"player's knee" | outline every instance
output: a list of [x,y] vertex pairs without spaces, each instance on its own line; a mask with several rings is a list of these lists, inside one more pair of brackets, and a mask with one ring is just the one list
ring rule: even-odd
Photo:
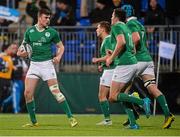
[[110,95],[108,99],[110,103],[111,102],[115,102],[116,101],[116,97],[114,95]]
[[106,95],[102,94],[98,94],[99,101],[103,101],[108,99],[107,98]]
[[65,100],[65,96],[60,92],[58,84],[56,84],[49,87],[49,88],[51,92],[55,98],[59,103],[64,101]]
[[27,100],[31,100],[33,97],[33,95],[31,91],[29,90],[25,90],[24,92],[24,96],[26,100],[27,102]]

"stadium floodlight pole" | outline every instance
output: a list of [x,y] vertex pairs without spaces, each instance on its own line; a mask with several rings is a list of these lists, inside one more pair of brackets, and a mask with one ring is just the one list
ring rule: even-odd
[[[159,75],[160,63],[160,55],[158,53],[158,58],[157,71],[156,82],[157,88],[158,86]],[[156,109],[156,99],[154,97],[154,103],[153,110],[153,114],[155,117]]]

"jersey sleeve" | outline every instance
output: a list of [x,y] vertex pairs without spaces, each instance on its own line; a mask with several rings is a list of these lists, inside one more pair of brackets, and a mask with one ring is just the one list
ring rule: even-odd
[[23,42],[28,43],[30,43],[29,36],[29,30],[28,28],[24,34],[24,37]]
[[119,34],[123,34],[123,32],[121,28],[121,27],[115,25],[115,26],[112,27],[112,31],[115,36],[115,37],[119,35]]
[[130,24],[127,25],[131,32],[133,33],[134,32],[138,32],[138,29],[135,24],[130,23]]
[[60,36],[59,35],[57,31],[55,31],[54,36],[52,40],[56,45],[58,43],[61,42]]

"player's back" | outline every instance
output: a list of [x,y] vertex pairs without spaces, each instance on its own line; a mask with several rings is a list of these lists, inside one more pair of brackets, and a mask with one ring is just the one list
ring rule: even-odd
[[137,61],[134,54],[134,46],[132,40],[131,32],[127,26],[123,22],[119,22],[115,24],[114,24],[111,29],[111,41],[112,45],[116,46],[116,36],[123,34],[125,39],[126,45],[125,43],[125,47],[122,52],[121,51],[115,61],[116,64],[119,65],[125,65],[136,64]]
[[152,59],[149,52],[147,48],[147,44],[146,31],[143,25],[134,17],[130,17],[127,22],[126,24],[132,33],[134,32],[138,32],[140,37],[140,41],[136,47],[136,57],[138,61],[152,61]]

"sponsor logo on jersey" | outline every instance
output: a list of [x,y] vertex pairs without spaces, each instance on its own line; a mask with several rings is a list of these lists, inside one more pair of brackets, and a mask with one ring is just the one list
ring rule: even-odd
[[43,43],[44,42],[45,43],[46,42],[46,38],[45,37],[41,37],[40,41],[38,41]]
[[45,35],[46,37],[50,37],[50,33],[48,32],[46,32]]

